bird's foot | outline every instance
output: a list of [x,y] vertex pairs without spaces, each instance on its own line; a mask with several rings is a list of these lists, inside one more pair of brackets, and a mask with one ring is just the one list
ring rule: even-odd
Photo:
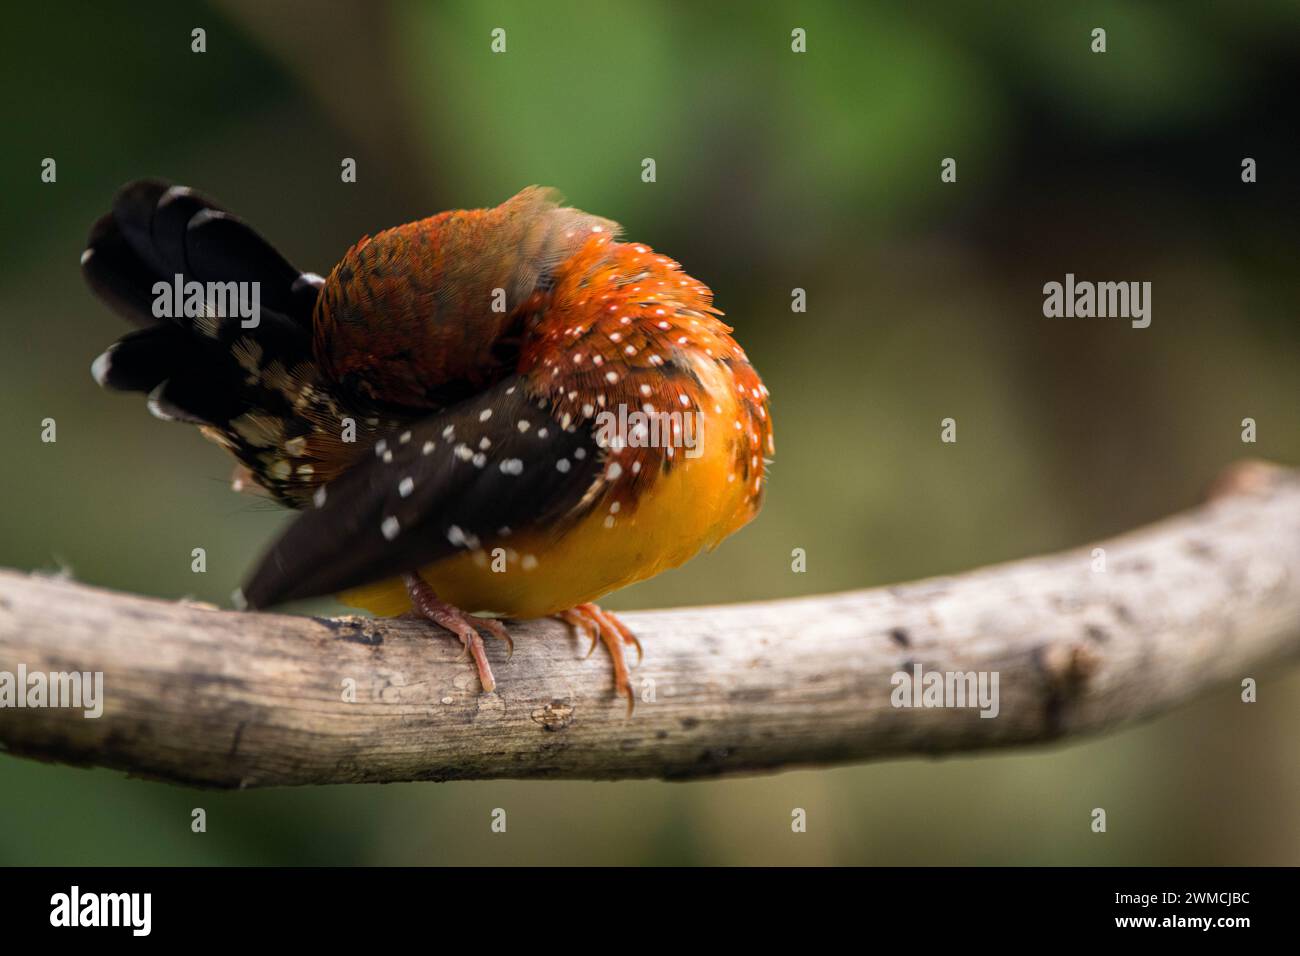
[[509,656],[513,654],[513,641],[503,625],[498,621],[487,618],[477,618],[439,599],[431,586],[417,574],[404,574],[403,579],[416,614],[437,624],[456,635],[464,645],[465,651],[475,662],[484,694],[491,692],[495,689],[495,680],[485,652],[485,645],[476,625],[482,625],[494,636],[506,642]]
[[562,620],[587,634],[591,641],[588,657],[594,651],[598,640],[604,644],[611,657],[614,671],[616,693],[627,697],[629,716],[632,712],[635,700],[630,684],[628,669],[624,654],[624,644],[636,647],[639,664],[642,658],[641,644],[632,632],[614,615],[592,603],[586,603],[556,615]]

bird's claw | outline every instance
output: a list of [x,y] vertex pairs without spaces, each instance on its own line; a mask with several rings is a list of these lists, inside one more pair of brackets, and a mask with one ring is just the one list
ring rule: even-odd
[[404,580],[414,610],[418,615],[439,625],[456,635],[463,643],[463,651],[458,660],[463,660],[468,656],[474,659],[484,694],[495,690],[495,679],[488,661],[482,636],[476,626],[481,624],[495,637],[506,641],[508,649],[508,661],[513,652],[513,641],[504,627],[496,620],[474,617],[439,599],[431,587],[417,573],[404,575]]
[[586,633],[591,640],[591,646],[587,653],[588,657],[593,653],[598,641],[604,644],[610,655],[614,671],[616,693],[627,697],[629,716],[633,711],[635,700],[622,647],[629,644],[636,647],[638,654],[638,665],[642,659],[642,650],[640,642],[630,630],[612,614],[591,603],[578,605],[557,615],[560,619]]
[[475,622],[485,627],[494,637],[505,642],[507,646],[507,663],[512,658],[514,651],[514,643],[513,639],[504,626],[499,621],[489,618],[478,618]]

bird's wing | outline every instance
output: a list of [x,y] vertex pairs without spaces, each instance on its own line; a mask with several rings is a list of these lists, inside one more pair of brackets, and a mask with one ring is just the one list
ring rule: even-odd
[[552,416],[546,402],[530,395],[522,377],[511,377],[475,397],[422,420],[377,444],[374,452],[317,493],[316,498],[263,557],[242,591],[250,608],[337,592],[410,571],[462,550],[472,550],[530,527],[548,526],[581,506],[597,483],[604,481],[603,455],[589,427],[571,424],[566,430]]

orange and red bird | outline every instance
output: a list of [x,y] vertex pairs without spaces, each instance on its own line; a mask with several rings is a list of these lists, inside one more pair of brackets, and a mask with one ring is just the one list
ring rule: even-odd
[[618,224],[560,204],[553,191],[531,186],[494,209],[449,211],[360,239],[324,278],[295,268],[246,223],[190,189],[152,179],[127,184],[91,232],[81,270],[95,294],[139,327],[113,344],[91,367],[97,381],[108,388],[148,393],[148,409],[159,418],[189,422],[236,457],[243,477],[301,514],[272,545],[240,591],[251,609],[325,594],[385,616],[415,611],[457,635],[473,658],[485,693],[496,686],[478,627],[509,642],[502,620],[558,616],[605,644],[613,660],[616,690],[632,700],[623,646],[640,644],[621,622],[592,603],[607,593],[681,564],[746,524],[759,510],[765,487],[765,456],[773,450],[767,391],[714,306],[710,289],[645,244],[618,241]]

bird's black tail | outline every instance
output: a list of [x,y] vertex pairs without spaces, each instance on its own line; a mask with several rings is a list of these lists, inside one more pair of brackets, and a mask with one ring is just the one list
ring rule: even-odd
[[206,435],[232,452],[262,486],[288,504],[301,505],[315,487],[350,458],[348,426],[365,433],[373,426],[365,418],[355,419],[340,404],[312,357],[312,316],[322,279],[296,269],[251,227],[192,190],[157,180],[139,180],[122,187],[110,212],[94,223],[81,263],[84,277],[97,296],[140,328],[122,337],[93,363],[92,373],[108,389],[147,392],[149,410],[158,417],[201,425]]

